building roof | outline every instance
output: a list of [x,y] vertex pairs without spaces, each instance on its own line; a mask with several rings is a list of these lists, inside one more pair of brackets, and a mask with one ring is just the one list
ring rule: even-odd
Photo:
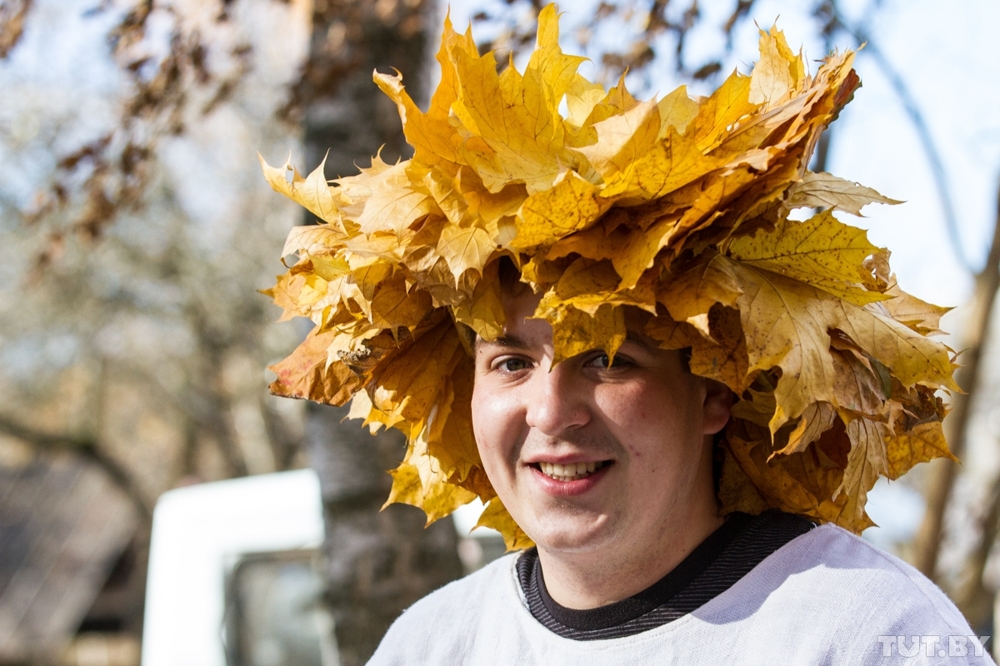
[[0,467],[0,661],[13,661],[53,657],[58,654],[72,637],[103,585],[115,563],[131,540],[138,521],[134,508],[125,496],[98,467],[71,453],[59,453],[34,459],[19,467]]

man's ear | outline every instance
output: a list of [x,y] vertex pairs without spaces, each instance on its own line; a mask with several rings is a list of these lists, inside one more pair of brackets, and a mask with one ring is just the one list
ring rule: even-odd
[[718,381],[705,378],[705,396],[703,406],[704,428],[703,434],[713,435],[719,432],[725,427],[729,420],[735,395],[724,383]]

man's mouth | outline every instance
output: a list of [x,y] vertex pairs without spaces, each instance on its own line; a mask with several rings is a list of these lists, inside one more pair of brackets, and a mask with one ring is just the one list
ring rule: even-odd
[[595,473],[608,465],[613,461],[593,461],[591,462],[586,462],[562,464],[545,462],[536,463],[532,465],[541,471],[545,475],[556,480],[566,482],[579,480],[587,477]]

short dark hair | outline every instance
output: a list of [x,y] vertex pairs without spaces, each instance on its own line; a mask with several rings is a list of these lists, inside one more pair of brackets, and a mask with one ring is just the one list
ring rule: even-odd
[[498,278],[501,289],[505,295],[516,296],[520,295],[524,290],[529,289],[528,285],[521,281],[521,272],[516,266],[511,258],[507,256],[503,256],[498,260],[497,265]]

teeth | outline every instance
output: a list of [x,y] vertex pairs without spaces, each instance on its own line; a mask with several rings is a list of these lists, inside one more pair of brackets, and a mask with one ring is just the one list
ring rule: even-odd
[[583,478],[606,466],[604,461],[595,462],[562,464],[543,462],[539,462],[539,467],[543,473],[552,478],[562,481],[571,481]]

